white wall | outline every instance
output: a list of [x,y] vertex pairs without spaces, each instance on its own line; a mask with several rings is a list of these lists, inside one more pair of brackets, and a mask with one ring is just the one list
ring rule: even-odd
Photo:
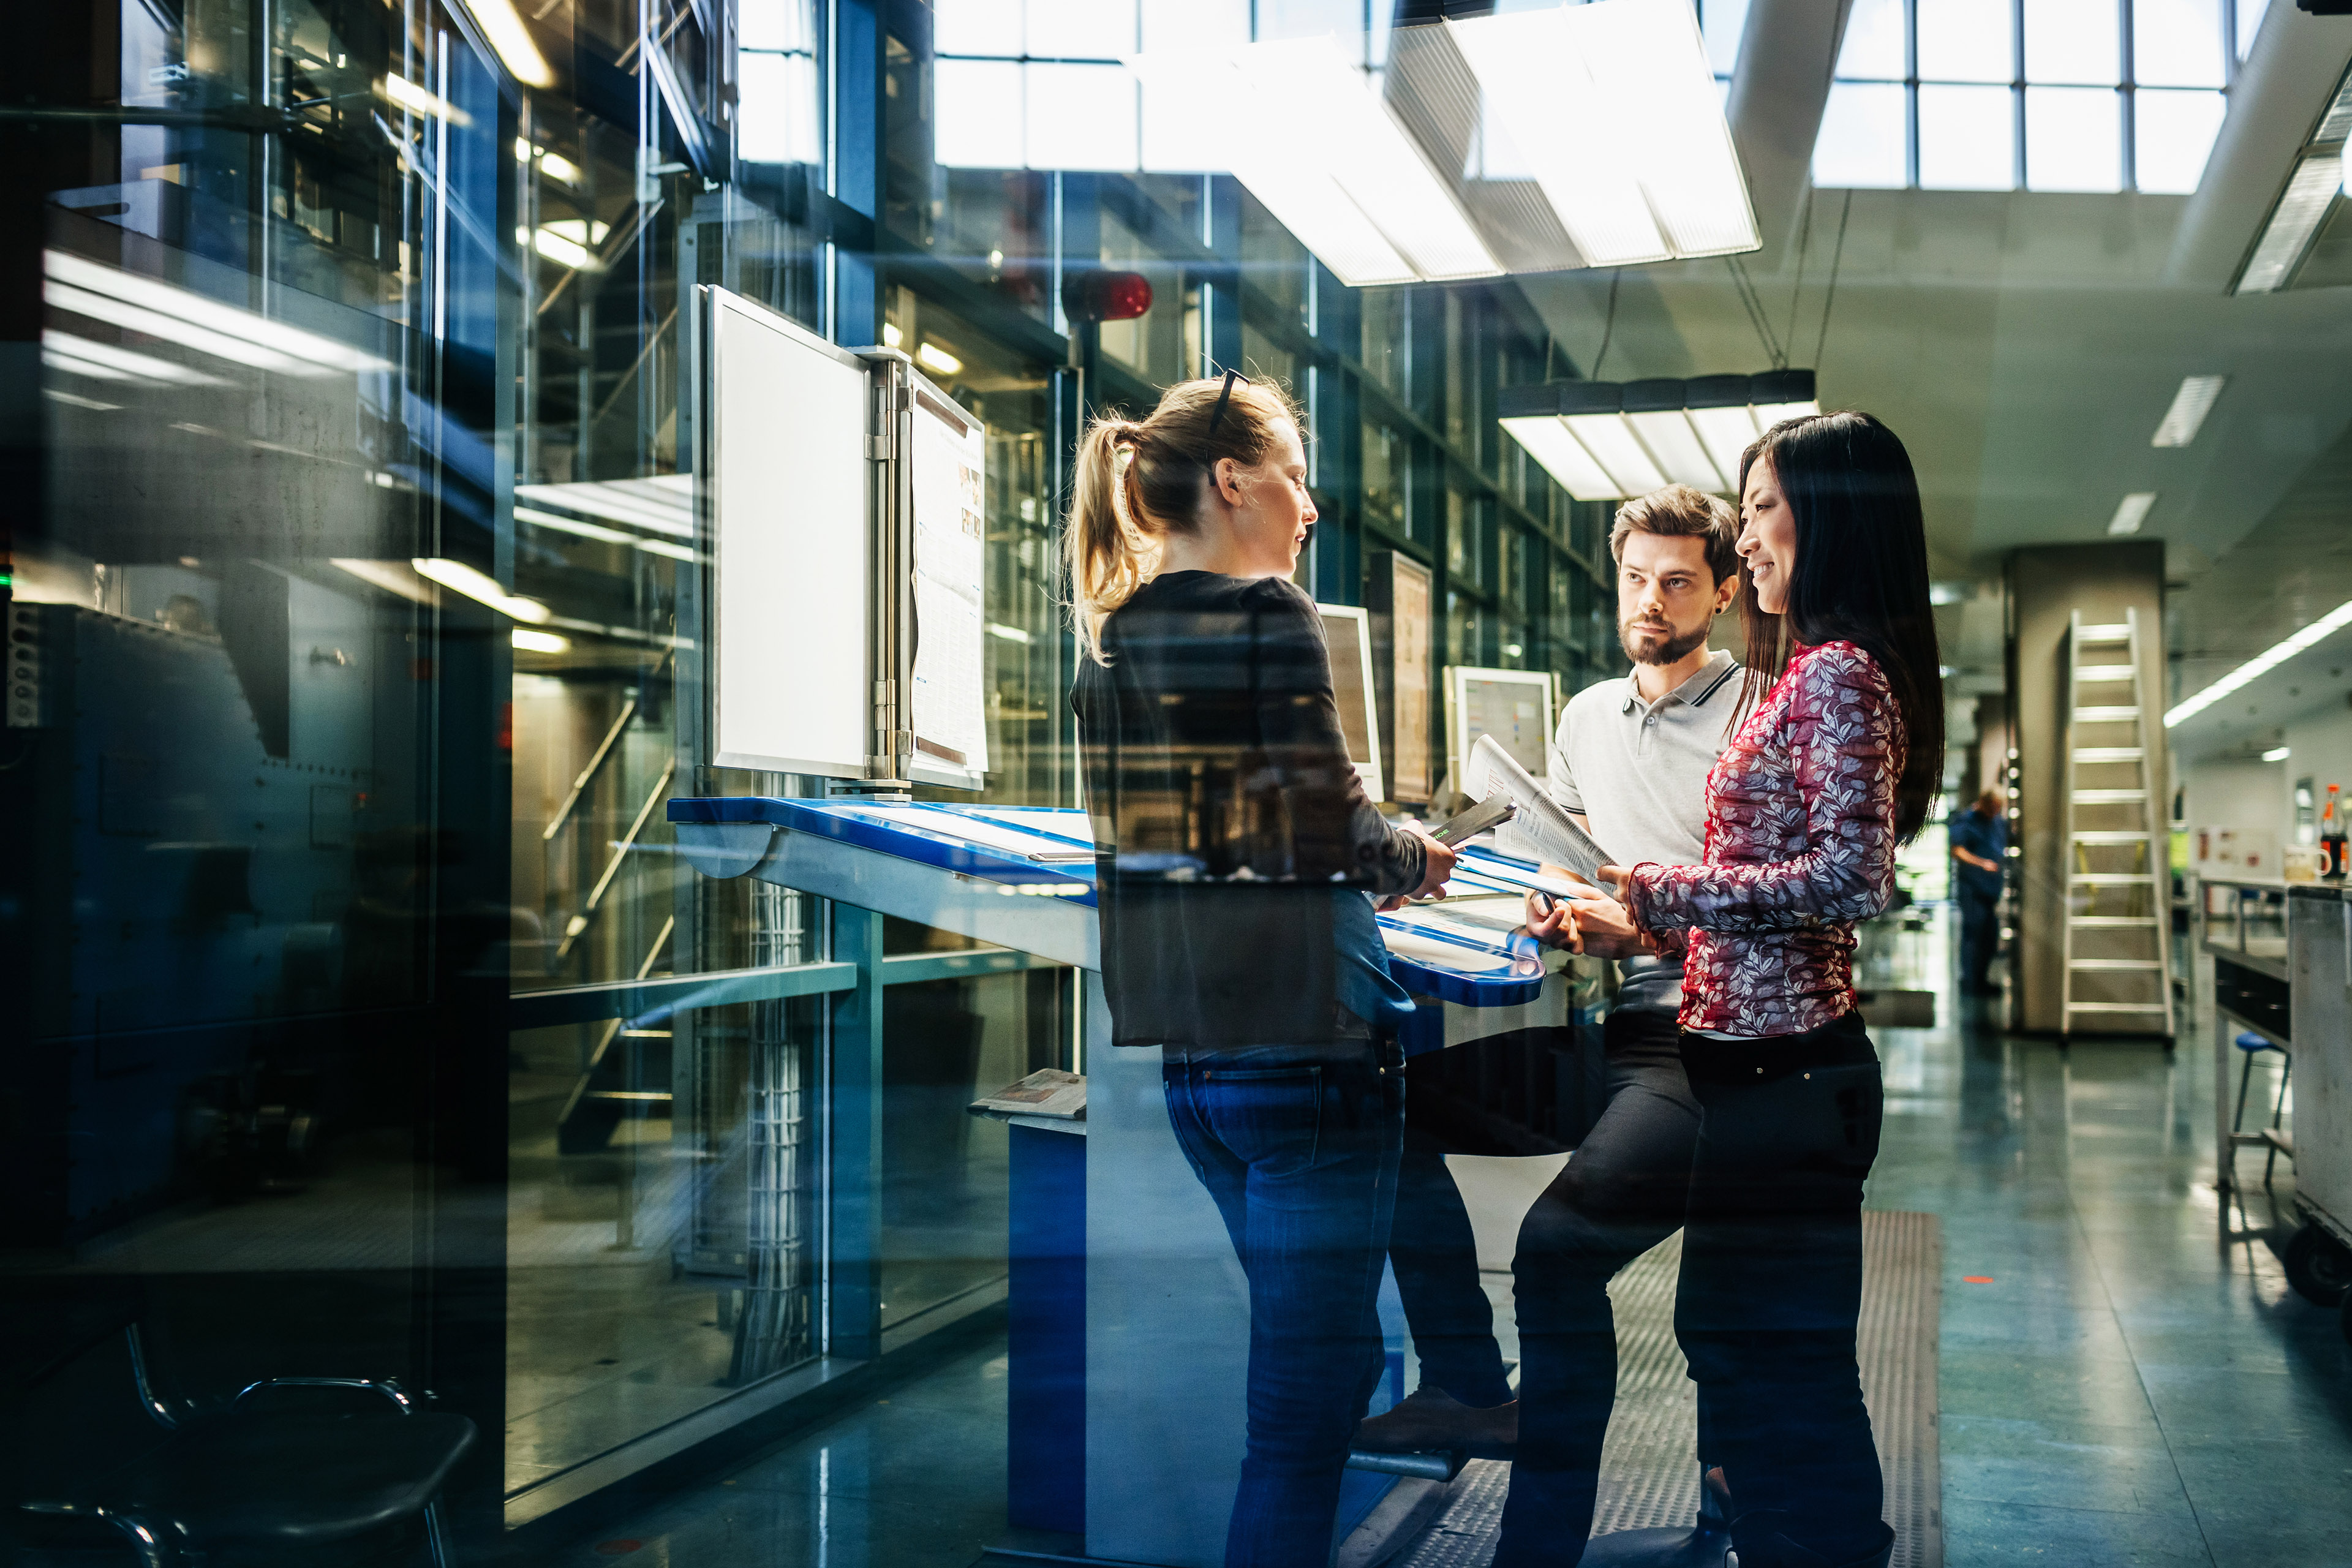
[[2294,843],[2294,781],[2306,777],[2313,779],[2315,816],[2325,805],[2329,784],[2344,785],[2347,805],[2352,804],[2352,709],[2338,709],[2285,725],[2283,739],[2292,753],[2287,761],[2276,765],[2279,831],[2283,843]]
[[2233,761],[2191,764],[2180,773],[2191,868],[2205,876],[2280,876],[2282,846],[2290,840],[2291,809],[2283,806],[2292,787],[2287,776],[2294,763],[2266,763]]

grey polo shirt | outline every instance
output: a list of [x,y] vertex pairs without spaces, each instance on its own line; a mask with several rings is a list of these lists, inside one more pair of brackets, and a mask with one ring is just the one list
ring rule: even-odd
[[1739,695],[1741,667],[1730,653],[1718,649],[1685,682],[1653,703],[1643,702],[1632,675],[1585,689],[1567,703],[1557,731],[1549,782],[1553,797],[1565,808],[1586,816],[1593,837],[1620,864],[1697,864],[1703,860],[1706,778],[1728,741]]
[[[1620,864],[1698,864],[1704,859],[1706,776],[1730,738],[1740,695],[1742,668],[1732,654],[1719,649],[1687,680],[1653,703],[1643,702],[1631,675],[1591,687],[1573,697],[1563,710],[1549,762],[1549,788],[1562,807],[1585,816],[1594,839]],[[1680,965],[1648,958],[1626,961],[1617,1005],[1669,1012],[1680,1005]]]

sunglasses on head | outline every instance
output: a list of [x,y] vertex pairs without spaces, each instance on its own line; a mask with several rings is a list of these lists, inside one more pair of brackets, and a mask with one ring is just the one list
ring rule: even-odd
[[1208,435],[1214,435],[1228,405],[1236,380],[1244,384],[1250,384],[1250,378],[1236,370],[1229,369],[1224,373],[1223,386],[1208,426]]

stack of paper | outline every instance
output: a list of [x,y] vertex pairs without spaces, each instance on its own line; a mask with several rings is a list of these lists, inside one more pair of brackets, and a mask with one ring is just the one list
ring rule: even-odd
[[1501,794],[1516,806],[1515,828],[1536,843],[1545,863],[1564,867],[1591,882],[1600,866],[1616,863],[1607,851],[1582,830],[1540,783],[1533,778],[1491,735],[1482,734],[1475,743],[1465,768],[1465,793],[1482,801]]

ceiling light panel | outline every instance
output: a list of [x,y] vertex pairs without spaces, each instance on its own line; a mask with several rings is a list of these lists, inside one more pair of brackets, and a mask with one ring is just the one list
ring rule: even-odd
[[1654,217],[1678,256],[1705,257],[1757,249],[1758,226],[1692,6],[1678,0],[1601,0],[1552,12],[1583,58],[1606,115],[1623,129],[1625,144]]
[[1667,479],[1705,491],[1722,491],[1730,488],[1682,409],[1646,412],[1628,412],[1624,417]]
[[2139,531],[2158,497],[2157,492],[2133,492],[2123,497],[2105,530],[2110,536],[2136,534]]
[[1663,487],[1668,480],[1638,440],[1620,413],[1570,415],[1563,419],[1568,428],[1619,484],[1618,496],[1639,495]]
[[[1420,275],[1316,158],[1299,153],[1320,134],[1300,105],[1286,90],[1263,95],[1236,63],[1250,45],[1226,49],[1166,49],[1131,58],[1127,63],[1142,81],[1145,94],[1221,106],[1221,113],[1192,128],[1202,136],[1201,163],[1230,170],[1291,234],[1349,287],[1415,282]],[[1252,103],[1258,107],[1246,117],[1240,110]]]
[[1736,484],[1745,451],[1759,434],[1753,411],[1748,405],[1732,407],[1694,408],[1687,411],[1688,419],[1707,448],[1708,454],[1727,482]]
[[1561,26],[1559,10],[1492,16],[1444,24],[1481,85],[1484,104],[1501,122],[1532,171],[1535,180],[1589,267],[1618,266],[1669,259],[1674,255],[1635,174],[1624,127],[1613,121],[1575,37]]
[[[44,253],[44,272],[53,281],[155,314],[206,335],[201,343],[190,341],[184,329],[177,339],[212,353],[222,337],[248,345],[248,349],[217,354],[233,359],[261,350],[274,355],[269,369],[290,363],[299,366],[296,374],[319,376],[335,372],[387,369],[386,362],[346,343],[143,275],[125,271],[52,248]],[[239,362],[258,364],[264,361],[248,357]],[[171,338],[171,331],[149,333]]]
[[2184,378],[2153,437],[2151,445],[2156,447],[2186,447],[2195,441],[2203,422],[2226,384],[2227,375],[2194,375]]
[[1588,453],[1555,415],[1504,418],[1499,423],[1576,500],[1614,500],[1623,493],[1604,468]]
[[219,378],[177,363],[50,328],[43,332],[44,356],[52,365],[103,379],[140,379],[189,386],[226,384]]
[[[1369,84],[1328,37],[1275,40],[1249,45],[1236,53],[1248,103],[1284,103],[1292,135],[1266,140],[1277,156],[1304,160],[1327,175],[1422,279],[1433,280],[1496,276],[1502,269],[1452,195]],[[1246,184],[1252,176],[1236,168]]]

